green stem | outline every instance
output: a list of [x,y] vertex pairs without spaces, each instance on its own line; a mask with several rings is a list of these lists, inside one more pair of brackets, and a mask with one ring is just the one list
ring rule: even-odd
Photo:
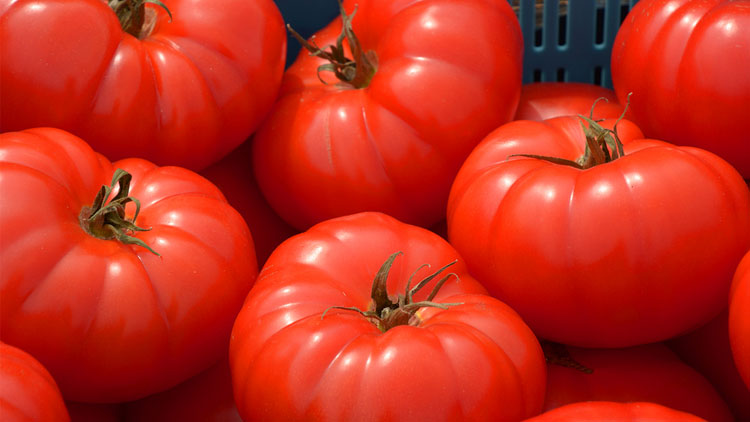
[[450,306],[460,305],[462,303],[437,303],[432,300],[448,279],[457,275],[453,273],[443,276],[437,283],[426,300],[417,302],[413,301],[413,296],[427,284],[438,276],[449,267],[458,261],[453,261],[423,279],[415,286],[411,288],[411,281],[416,273],[427,264],[421,266],[412,274],[407,283],[404,295],[398,295],[395,302],[390,299],[386,290],[387,278],[395,258],[403,253],[397,251],[386,260],[377,273],[374,279],[371,291],[371,305],[367,312],[354,307],[344,307],[334,306],[325,310],[321,318],[331,309],[343,309],[357,312],[369,319],[383,332],[400,325],[413,325],[417,323],[414,318],[417,311],[424,307],[434,307],[447,310]]
[[[586,139],[585,153],[575,161],[557,157],[529,154],[513,154],[508,157],[519,156],[544,160],[555,164],[566,165],[579,169],[587,169],[613,161],[625,155],[623,145],[617,133],[617,125],[624,117],[630,102],[630,95],[629,93],[626,106],[611,130],[601,126],[598,121],[593,119],[593,105],[590,116],[577,115],[581,120],[580,124],[584,132]],[[601,100],[606,98],[600,98],[595,101],[594,105]]]
[[[320,76],[320,71],[331,71],[342,82],[357,88],[363,88],[368,86],[377,71],[378,59],[376,53],[371,50],[365,52],[353,30],[352,21],[356,13],[356,9],[348,16],[340,0],[339,1],[340,13],[342,17],[342,31],[336,41],[336,45],[328,45],[329,51],[319,47],[313,40],[307,41],[289,25],[286,26],[290,32],[311,55],[321,57],[329,62],[320,66],[317,70],[320,81],[326,83]],[[354,59],[347,58],[343,43],[345,38]]]
[[[95,238],[106,240],[115,239],[125,244],[134,244],[145,248],[156,255],[161,256],[151,248],[143,241],[128,234],[133,232],[150,230],[136,225],[135,221],[140,211],[140,202],[135,198],[128,196],[132,175],[121,169],[116,169],[110,186],[104,185],[98,192],[91,206],[84,206],[79,215],[79,222],[84,231]],[[126,219],[125,214],[125,206],[131,201],[137,206],[132,219]],[[117,194],[109,201],[109,196],[117,185],[119,189]]]
[[150,31],[149,25],[145,25],[147,16],[146,11],[145,4],[150,3],[163,8],[168,13],[171,22],[172,16],[170,10],[160,0],[108,0],[108,5],[116,14],[124,31],[139,39],[145,38]]

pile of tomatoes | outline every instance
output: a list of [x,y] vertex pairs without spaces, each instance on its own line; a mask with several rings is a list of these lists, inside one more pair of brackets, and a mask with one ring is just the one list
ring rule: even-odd
[[273,0],[0,0],[0,419],[7,421],[530,421],[750,421],[750,189],[750,0],[641,0],[626,17],[612,45],[611,76],[615,90],[574,82],[521,84],[523,43],[516,13],[504,0],[343,0],[338,17],[308,40],[289,29],[305,48],[286,70],[287,27]]

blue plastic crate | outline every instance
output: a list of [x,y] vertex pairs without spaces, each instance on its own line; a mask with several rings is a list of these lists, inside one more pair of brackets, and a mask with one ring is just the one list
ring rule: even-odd
[[[572,0],[508,0],[518,15],[524,37],[524,83],[540,81],[565,81],[586,82],[611,87],[610,66],[610,55],[615,36],[622,21],[637,0],[575,0],[575,5]],[[275,0],[285,20],[303,36],[308,37],[326,25],[338,15],[338,0]],[[299,42],[288,36],[287,64],[292,62],[300,49]]]

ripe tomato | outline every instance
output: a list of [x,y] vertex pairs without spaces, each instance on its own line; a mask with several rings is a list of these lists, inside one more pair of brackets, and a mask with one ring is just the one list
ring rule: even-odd
[[[0,134],[0,269],[0,338],[33,354],[52,373],[67,400],[86,402],[114,402],[134,399],[169,388],[211,366],[226,353],[231,326],[258,272],[251,235],[240,215],[228,205],[220,191],[206,179],[180,167],[159,167],[142,159],[127,159],[112,163],[93,151],[83,140],[61,130],[44,128]],[[128,177],[121,176],[111,195],[104,191],[118,168],[131,174],[129,195],[140,200],[140,211],[134,224],[150,231],[137,231],[130,221],[135,218],[136,205],[124,198]],[[109,203],[90,218],[95,194],[99,200],[111,196]],[[111,228],[117,225],[126,227],[119,235]],[[141,245],[152,248],[159,256]]]
[[637,422],[648,421],[671,422],[708,422],[702,418],[653,403],[644,402],[622,403],[599,401],[589,401],[570,404],[544,413],[536,417],[527,420],[524,422],[600,422],[604,421],[617,422]]
[[169,390],[124,405],[124,422],[159,422],[168,421],[191,422],[242,422],[234,402],[231,378],[228,363],[225,359],[209,369]]
[[252,167],[248,164],[251,160],[252,149],[250,142],[246,142],[218,162],[201,171],[200,174],[208,179],[218,187],[226,197],[228,202],[243,216],[252,234],[259,266],[263,264],[273,250],[284,240],[299,232],[287,224],[270,206],[262,194],[255,178]]
[[[270,256],[234,325],[230,347],[230,362],[236,402],[243,420],[394,421],[518,420],[540,413],[544,393],[545,365],[540,345],[530,330],[510,307],[487,295],[483,287],[469,275],[461,257],[445,240],[425,229],[403,223],[381,213],[362,213],[325,221],[281,244]],[[409,300],[411,287],[420,284],[419,279],[429,283]],[[433,300],[427,293],[443,283]],[[433,301],[431,308],[421,301]]]
[[[124,31],[115,13],[102,0],[0,0],[0,132],[43,126],[65,129],[87,140],[95,150],[114,160],[134,156],[144,158],[161,165],[177,165],[197,170],[216,161],[242,142],[256,129],[276,98],[284,66],[286,38],[281,15],[272,0],[166,0],[172,19],[163,8],[150,4],[145,6],[147,28],[137,36]],[[144,3],[140,1],[118,3]]]
[[729,340],[728,327],[728,310],[724,311],[704,326],[680,337],[670,340],[667,344],[679,357],[709,379],[728,404],[737,421],[750,421],[750,391],[743,382],[733,358]]
[[729,337],[732,351],[736,365],[746,385],[750,390],[750,311],[750,267],[750,252],[748,252],[742,260],[736,271],[731,288],[730,298],[729,319]]
[[474,150],[461,169],[452,188],[447,220],[449,239],[466,260],[472,272],[492,294],[512,306],[541,337],[563,343],[586,347],[621,347],[663,340],[705,324],[725,307],[733,270],[750,245],[750,192],[739,174],[726,162],[705,150],[675,146],[655,140],[632,140],[625,143],[624,156],[584,170],[531,157],[509,156],[520,153],[554,156],[573,161],[583,153],[584,143],[581,128],[560,131],[552,122],[515,121],[496,129]]
[[69,422],[70,418],[67,411],[59,389],[49,372],[33,357],[24,351],[0,341],[0,415],[4,422],[21,422],[34,421],[57,422]]
[[706,378],[685,363],[662,343],[657,343],[622,349],[586,349],[563,346],[564,357],[592,371],[588,374],[577,368],[563,366],[552,362],[560,357],[548,354],[548,378],[544,410],[546,411],[572,403],[589,401],[636,402],[653,402],[677,410],[690,413],[713,422],[730,422],[734,419],[726,403]]
[[680,145],[691,145],[712,151],[730,163],[746,178],[750,178],[750,133],[745,126],[750,107],[750,0],[641,0],[634,7],[621,26],[613,44],[611,67],[614,89],[621,101],[632,92],[631,116],[648,137],[660,139]]
[[[272,207],[291,225],[303,230],[320,221],[361,211],[380,211],[412,224],[428,227],[443,219],[450,185],[462,161],[482,137],[496,126],[511,119],[517,106],[521,87],[522,42],[519,23],[507,1],[490,0],[344,0],[343,9],[354,16],[351,25],[361,47],[357,56],[344,40],[342,55],[360,58],[357,66],[344,69],[358,78],[346,83],[319,68],[325,61],[304,51],[285,73],[279,98],[272,113],[254,137],[254,165],[259,185]],[[334,43],[343,29],[341,17],[315,35],[314,42],[321,48]]]
[[567,82],[538,82],[523,85],[519,104],[514,120],[532,120],[539,121],[565,115],[582,115],[589,116],[593,105],[593,119],[601,119],[617,118],[624,113],[624,107],[619,103],[614,91],[603,87],[587,83]]

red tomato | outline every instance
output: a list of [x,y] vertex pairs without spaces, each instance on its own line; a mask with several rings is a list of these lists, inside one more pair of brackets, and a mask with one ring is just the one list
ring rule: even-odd
[[693,415],[668,408],[657,404],[645,402],[625,403],[605,402],[600,401],[596,402],[582,402],[570,404],[544,413],[536,417],[526,420],[525,422],[635,422],[649,421],[670,422],[708,422],[703,419]]
[[746,178],[750,178],[750,132],[745,128],[750,103],[750,0],[641,0],[635,5],[619,30],[613,46],[611,67],[614,88],[621,101],[632,91],[631,116],[648,137],[660,139],[680,145],[691,145],[712,151],[730,163]]
[[[403,223],[381,213],[362,213],[323,222],[281,244],[270,256],[234,325],[230,347],[230,362],[236,402],[243,420],[396,421],[518,420],[540,413],[545,383],[544,358],[535,336],[511,308],[486,294],[484,288],[469,275],[461,257],[445,240],[425,229]],[[410,300],[404,300],[407,285],[415,286],[428,275],[440,273]],[[444,284],[432,301],[446,308],[427,307],[419,301],[431,300],[428,295],[441,277]],[[456,262],[442,272],[434,270],[452,262]],[[373,290],[373,278],[380,281],[379,288]],[[391,262],[390,272],[382,263]],[[374,314],[363,315],[352,308]]]
[[[374,76],[368,73],[360,78],[363,86],[358,88],[318,69],[325,61],[303,51],[285,74],[279,98],[273,111],[254,138],[254,165],[260,187],[274,209],[293,226],[303,230],[322,220],[362,211],[381,211],[406,222],[428,227],[444,218],[448,191],[461,162],[482,137],[496,126],[511,119],[517,106],[521,88],[522,42],[519,24],[508,2],[492,0],[346,0],[342,6],[349,14],[356,10],[352,25],[363,51],[373,51],[377,57]],[[337,19],[314,36],[315,43],[322,47],[333,44],[342,30],[342,18]],[[361,62],[355,69],[371,68]],[[345,55],[353,57],[347,46]]]
[[221,160],[200,172],[200,174],[208,179],[220,189],[230,204],[242,215],[249,227],[252,234],[259,266],[263,264],[273,250],[284,240],[299,232],[282,220],[270,206],[260,191],[250,164],[252,151],[251,142],[246,142]]
[[742,260],[735,274],[731,289],[730,297],[729,320],[729,337],[732,351],[735,363],[748,389],[750,389],[750,277],[750,252],[748,252]]
[[599,119],[617,118],[624,113],[624,108],[618,101],[614,91],[603,87],[587,83],[565,82],[538,82],[523,85],[519,104],[514,120],[531,120],[540,121],[555,117],[569,115],[579,115],[589,116],[595,103],[593,118]]
[[465,259],[473,275],[495,296],[512,306],[539,336],[562,343],[586,347],[621,347],[663,340],[705,324],[725,307],[731,276],[742,255],[750,246],[750,193],[740,175],[729,164],[707,151],[688,147],[678,147],[655,140],[626,141],[623,157],[584,170],[535,158],[509,155],[525,152],[574,160],[583,153],[583,133],[570,122],[565,130],[558,120],[542,122],[518,121],[504,125],[486,137],[466,161],[453,184],[448,211],[448,238]]
[[137,156],[162,165],[168,164],[200,169],[216,161],[242,142],[256,129],[276,98],[284,66],[286,38],[281,15],[272,0],[165,0],[172,16],[171,20],[164,9],[152,4],[146,6],[147,18],[154,26],[138,37],[123,31],[115,13],[102,0],[0,0],[0,131],[4,132],[42,126],[51,126],[67,130],[87,140],[94,149],[112,159]]
[[33,357],[24,351],[0,341],[0,415],[4,422],[24,422],[33,421],[56,422],[69,422],[70,418],[67,411],[59,389],[49,372]]
[[120,403],[84,403],[67,401],[66,406],[72,422],[122,422],[122,407]]
[[592,371],[587,373],[575,368],[562,366],[552,362],[553,358],[548,354],[548,378],[544,410],[546,411],[572,403],[588,401],[633,402],[650,402],[699,416],[713,422],[730,422],[734,419],[727,405],[707,379],[682,361],[663,344],[657,343],[624,349],[585,349],[569,347],[563,349],[567,357]]
[[229,366],[227,360],[223,360],[210,369],[190,379],[167,391],[124,405],[124,422],[159,422],[168,421],[191,422],[242,422],[234,402]]
[[704,326],[685,335],[669,341],[668,346],[683,360],[709,379],[724,398],[738,421],[750,421],[750,392],[740,376],[733,359],[729,341],[728,326],[728,311],[725,310],[710,322]]
[[[159,167],[142,159],[127,159],[112,163],[93,151],[82,139],[60,130],[42,128],[0,135],[0,251],[0,339],[30,352],[51,371],[67,400],[86,402],[115,402],[139,398],[168,388],[211,366],[226,353],[231,326],[258,272],[251,234],[239,213],[229,206],[219,190],[199,175],[179,167]],[[141,202],[136,224],[150,231],[123,231],[159,253],[160,257],[139,245],[94,237],[97,224],[113,224],[118,219],[134,219],[135,204],[128,203],[123,216],[116,208],[106,212],[108,220],[91,219],[92,225],[83,223],[96,194],[111,181],[116,167],[131,173],[130,195]],[[116,201],[125,187],[115,185]]]

